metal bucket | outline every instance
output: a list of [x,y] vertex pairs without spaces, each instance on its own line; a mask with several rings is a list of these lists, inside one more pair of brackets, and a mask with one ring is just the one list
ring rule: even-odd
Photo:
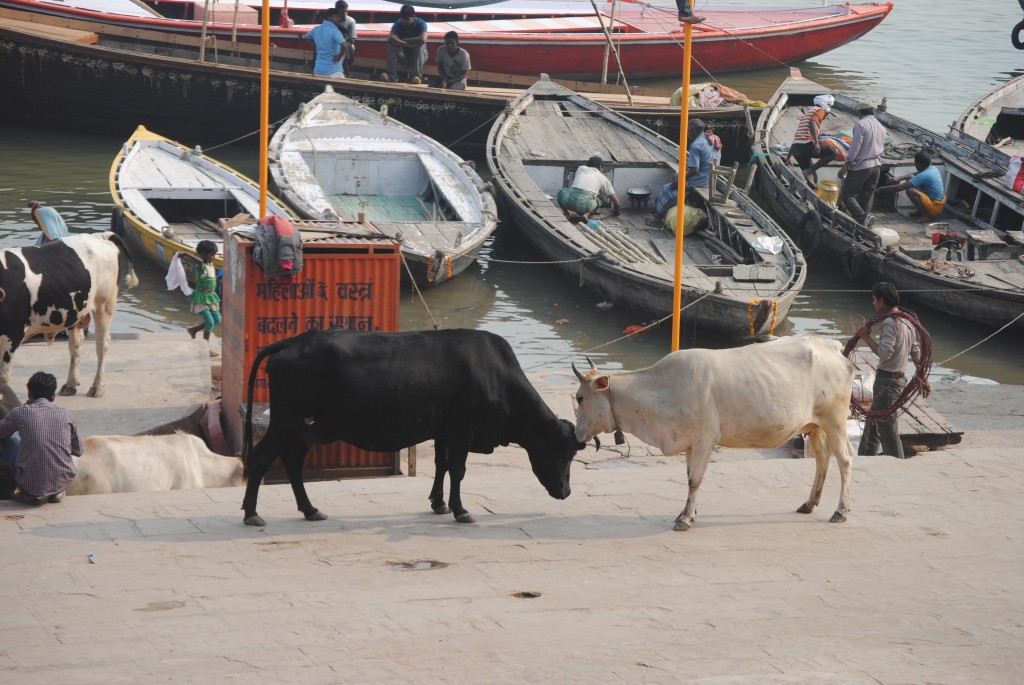
[[837,204],[839,196],[839,186],[836,182],[829,180],[824,180],[819,183],[817,191],[817,196],[827,203],[833,206]]

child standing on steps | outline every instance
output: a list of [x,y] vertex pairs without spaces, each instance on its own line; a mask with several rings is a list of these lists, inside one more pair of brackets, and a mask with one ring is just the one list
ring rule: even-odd
[[199,259],[181,251],[180,256],[198,263],[195,288],[189,298],[192,313],[198,313],[202,316],[203,322],[187,329],[190,336],[195,339],[197,333],[202,329],[204,340],[209,341],[214,326],[221,323],[220,299],[216,292],[216,270],[212,264],[217,252],[216,244],[208,240],[201,240],[195,249]]

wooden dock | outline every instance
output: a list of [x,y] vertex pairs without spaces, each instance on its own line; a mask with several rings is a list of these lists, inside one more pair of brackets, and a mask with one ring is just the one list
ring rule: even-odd
[[[908,455],[916,452],[941,449],[949,445],[960,444],[964,433],[952,426],[939,412],[929,405],[925,398],[918,396],[899,417],[900,436],[905,451]],[[875,359],[865,359],[863,353],[855,355],[853,361],[858,373],[873,373]]]

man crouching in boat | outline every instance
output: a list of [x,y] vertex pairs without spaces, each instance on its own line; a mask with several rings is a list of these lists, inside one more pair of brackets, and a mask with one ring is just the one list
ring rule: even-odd
[[613,208],[612,215],[617,217],[621,211],[621,204],[610,181],[604,174],[604,165],[601,156],[593,155],[585,164],[578,167],[570,187],[560,189],[555,199],[567,217],[573,220],[572,214],[576,214],[584,221],[588,220],[591,214],[599,214],[599,209],[610,200]]
[[897,183],[876,188],[874,193],[905,190],[908,198],[916,209],[909,215],[919,223],[931,221],[939,217],[944,210],[946,202],[946,198],[941,174],[932,163],[931,157],[926,151],[919,151],[915,154],[914,161],[917,170],[917,174],[906,174],[895,179]]

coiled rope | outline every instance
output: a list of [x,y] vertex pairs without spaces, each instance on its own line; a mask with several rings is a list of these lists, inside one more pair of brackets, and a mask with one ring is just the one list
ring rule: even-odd
[[[887,318],[896,318],[904,321],[914,329],[918,338],[920,349],[920,361],[916,366],[915,373],[895,402],[888,408],[876,410],[865,409],[851,396],[851,411],[853,415],[865,421],[878,422],[888,421],[912,402],[919,396],[927,397],[931,391],[931,386],[927,379],[932,365],[932,353],[931,338],[914,313],[908,310],[899,310],[876,315],[867,325],[869,329]],[[848,341],[843,351],[844,356],[850,357],[861,339],[855,336]]]

